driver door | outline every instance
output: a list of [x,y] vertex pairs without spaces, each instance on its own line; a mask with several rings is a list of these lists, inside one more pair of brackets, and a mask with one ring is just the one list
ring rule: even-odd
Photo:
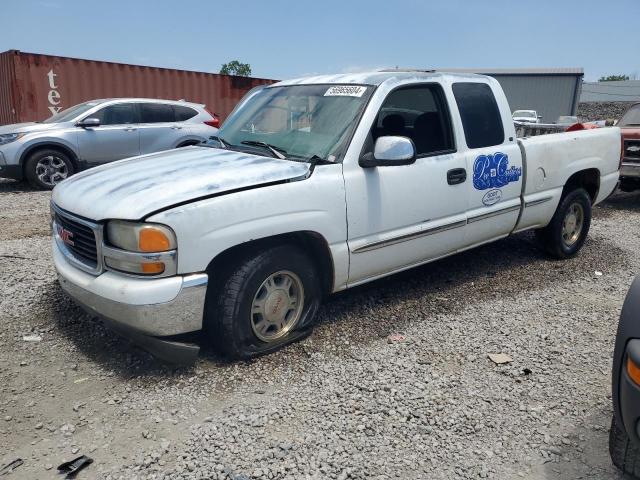
[[137,109],[135,103],[120,103],[107,106],[85,118],[98,118],[101,124],[96,127],[80,128],[77,135],[79,154],[81,160],[91,166],[139,155],[140,151],[140,143],[137,116]]
[[376,138],[389,135],[409,137],[416,147],[417,157],[415,163],[409,165],[366,168],[356,165],[345,166],[345,183],[347,199],[348,243],[350,254],[349,284],[353,285],[425,262],[456,251],[464,245],[465,241],[469,178],[466,169],[466,157],[456,151],[450,117],[446,105],[445,94],[440,84],[425,84],[417,86],[402,87],[389,93],[371,130],[365,150],[372,151]]

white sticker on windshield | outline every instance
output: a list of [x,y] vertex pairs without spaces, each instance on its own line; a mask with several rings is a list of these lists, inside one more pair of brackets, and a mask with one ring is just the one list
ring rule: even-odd
[[361,97],[366,91],[368,87],[362,86],[357,86],[340,85],[336,86],[332,86],[325,92],[324,96],[342,96]]

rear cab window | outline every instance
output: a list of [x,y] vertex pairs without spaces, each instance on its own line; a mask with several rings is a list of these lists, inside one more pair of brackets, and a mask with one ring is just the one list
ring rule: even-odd
[[623,116],[618,123],[618,126],[623,127],[640,127],[640,104],[636,104],[631,107]]
[[461,118],[467,146],[472,149],[501,145],[504,141],[505,137],[502,119],[495,97],[489,85],[484,83],[468,82],[453,83],[452,89]]
[[141,103],[140,105],[141,123],[167,123],[175,121],[175,117],[174,110],[170,104],[154,103]]
[[417,157],[455,151],[450,118],[442,87],[437,84],[426,84],[401,87],[389,93],[380,110],[371,131],[373,142],[382,136],[402,136],[410,138],[414,143]]

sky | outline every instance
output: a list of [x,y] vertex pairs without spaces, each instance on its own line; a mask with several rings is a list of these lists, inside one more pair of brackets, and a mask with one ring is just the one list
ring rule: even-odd
[[218,73],[221,64],[234,59],[251,64],[253,77],[282,79],[312,74],[354,72],[393,67],[428,69],[433,68],[584,67],[586,81],[595,80],[604,75],[627,73],[640,79],[640,37],[629,21],[640,21],[640,0],[297,0],[293,1],[215,0],[0,0],[0,11],[3,19],[0,31],[0,51],[16,49],[28,52]]

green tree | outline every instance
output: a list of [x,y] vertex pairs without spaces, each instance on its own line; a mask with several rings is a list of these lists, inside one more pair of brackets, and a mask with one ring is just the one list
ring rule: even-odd
[[605,77],[601,77],[598,81],[600,82],[613,81],[625,81],[630,79],[631,78],[627,75],[624,74],[620,75],[610,75]]
[[250,76],[252,72],[251,71],[251,66],[246,63],[242,63],[237,60],[233,60],[229,62],[224,64],[223,64],[220,70],[220,74],[240,76]]

